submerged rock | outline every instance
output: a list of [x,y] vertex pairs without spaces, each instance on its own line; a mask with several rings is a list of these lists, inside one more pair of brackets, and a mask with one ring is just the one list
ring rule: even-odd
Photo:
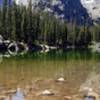
[[64,82],[66,80],[62,77],[60,78],[59,79],[58,77],[57,82]]
[[49,90],[44,90],[41,94],[41,95],[48,96],[54,95],[55,93]]
[[79,92],[89,90],[87,91],[91,91],[91,90],[96,92],[99,93],[100,93],[100,87],[99,89],[100,85],[100,74],[95,72],[91,72],[91,74],[90,72],[86,80],[80,87]]
[[17,90],[9,90],[7,91],[3,91],[2,95],[3,94],[13,94],[17,92]]
[[97,99],[93,96],[88,96],[84,97],[84,100],[95,100]]
[[64,99],[67,100],[72,100],[72,97],[70,96],[65,96]]
[[5,95],[1,95],[0,98],[0,100],[5,100],[6,98],[6,96]]
[[90,92],[88,92],[88,94],[84,96],[84,100],[100,100],[99,97],[100,96],[96,93],[92,91]]

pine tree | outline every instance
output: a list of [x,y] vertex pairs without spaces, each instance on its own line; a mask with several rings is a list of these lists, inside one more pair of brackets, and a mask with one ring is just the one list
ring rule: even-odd
[[2,34],[5,39],[6,36],[6,30],[7,32],[6,27],[6,16],[8,4],[8,0],[4,0],[3,3],[2,14],[1,18],[2,16]]
[[21,39],[25,41],[23,42],[27,42],[27,33],[26,35],[27,31],[27,16],[26,7],[23,6],[22,8],[21,15],[21,33],[20,31],[21,35]]
[[6,34],[6,39],[10,39],[11,31],[11,8],[8,4],[7,9],[5,20],[5,22],[6,30],[5,28]]
[[32,24],[33,26],[32,21],[33,21],[32,16],[33,18],[32,13],[32,0],[29,0],[29,2],[27,12],[27,17],[28,21],[27,26],[27,30],[28,42],[29,44],[33,44],[34,42],[34,32],[33,28]]
[[13,2],[12,11],[11,10],[12,16],[11,17],[12,27],[11,36],[11,40],[15,40],[16,42],[16,29],[17,31],[16,25],[17,21],[16,23],[16,16],[17,6],[15,2]]
[[[96,26],[92,32],[90,30],[88,26],[87,28],[85,21],[83,26],[78,26],[75,22],[75,21],[70,25],[69,23],[67,24],[56,18],[52,15],[46,12],[38,12],[33,9],[32,4],[32,0],[29,0],[29,3],[27,7],[26,7],[23,5],[16,5],[16,4],[14,1],[9,7],[8,2],[8,0],[4,0],[3,5],[3,6],[0,10],[0,34],[2,34],[5,39],[8,39],[18,41],[23,41],[29,44],[38,43],[42,43],[52,45],[60,45],[65,46],[69,45],[78,46],[76,45],[81,46],[85,45],[87,46],[90,42],[94,40],[95,41],[100,41],[100,29],[99,25],[98,27]],[[71,28],[69,27],[67,26],[71,26]]]
[[63,26],[62,24],[63,28],[62,37],[62,42],[63,46],[65,46],[66,48],[67,44],[67,39],[68,33],[67,24],[65,22]]
[[2,11],[0,7],[0,34],[1,36],[3,31],[2,28]]

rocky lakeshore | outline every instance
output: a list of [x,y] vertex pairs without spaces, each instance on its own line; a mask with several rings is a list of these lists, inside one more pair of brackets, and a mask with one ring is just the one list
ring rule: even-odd
[[[17,88],[12,87],[12,88],[5,85],[6,86],[2,86],[0,87],[1,89],[0,96],[0,100],[99,100],[99,94],[96,93],[92,91],[86,91],[88,92],[84,91],[86,92],[79,91],[79,90],[78,86],[77,88],[73,87],[75,86],[71,87],[70,83],[68,83],[66,79],[62,78],[59,78],[54,80],[52,79],[48,79],[44,80],[42,79],[38,79],[34,81],[33,80],[30,84],[22,86],[23,85],[18,85],[17,87],[15,86]],[[92,99],[89,99],[90,98]]]

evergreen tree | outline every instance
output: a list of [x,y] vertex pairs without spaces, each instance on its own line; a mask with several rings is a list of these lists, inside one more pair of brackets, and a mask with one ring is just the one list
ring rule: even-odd
[[2,11],[0,7],[0,35],[1,35],[3,31],[2,28]]
[[98,24],[96,27],[95,25],[93,30],[92,34],[93,32],[92,36],[92,40],[96,42],[100,42],[100,26]]
[[27,30],[28,42],[29,44],[33,44],[34,42],[34,35],[33,24],[32,23],[33,19],[32,16],[33,18],[32,13],[32,0],[29,0],[29,2],[27,12],[27,21],[28,19],[27,26]]
[[11,33],[11,28],[12,30],[11,23],[11,8],[8,4],[7,9],[5,20],[5,26],[6,26],[5,30],[6,34],[5,38],[8,39],[10,39]]
[[6,35],[6,17],[8,5],[8,0],[4,0],[3,2],[2,15],[1,14],[2,20],[2,34],[5,39]]
[[53,15],[46,12],[42,12],[42,11],[39,12],[33,9],[32,4],[32,0],[29,0],[29,3],[27,7],[26,7],[23,5],[17,5],[14,1],[9,7],[8,2],[8,0],[4,0],[3,6],[0,10],[0,34],[2,34],[5,39],[8,39],[16,41],[23,41],[27,43],[32,45],[33,44],[42,43],[52,45],[56,45],[56,46],[60,45],[64,47],[68,46],[66,45],[81,46],[87,46],[92,41],[100,41],[100,27],[98,26],[97,26],[92,30],[94,31],[90,31],[89,27],[87,27],[85,21],[83,26],[78,26],[75,22],[75,21],[71,24],[64,22],[54,17]]
[[27,42],[27,14],[26,7],[23,6],[22,8],[21,15],[22,13],[21,18],[21,29],[20,34],[21,36],[20,35],[21,39],[22,40],[25,42]]
[[12,10],[11,13],[12,13],[11,20],[12,27],[11,36],[11,40],[16,40],[14,41],[18,40],[16,38],[16,33],[17,29],[16,25],[17,21],[16,23],[16,17],[17,13],[16,15],[17,10],[17,6],[15,2],[13,2]]

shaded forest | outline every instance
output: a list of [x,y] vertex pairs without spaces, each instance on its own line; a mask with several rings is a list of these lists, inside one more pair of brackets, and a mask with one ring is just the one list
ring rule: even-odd
[[63,21],[56,18],[51,14],[46,12],[40,11],[42,10],[37,10],[37,11],[32,8],[32,4],[31,0],[30,1],[27,7],[23,5],[18,5],[14,2],[10,5],[8,4],[8,0],[4,0],[3,5],[0,9],[0,33],[4,38],[5,40],[18,41],[24,42],[28,44],[45,44],[54,46],[58,46],[65,47],[70,45],[74,46],[83,47],[88,47],[92,42],[93,41],[99,42],[100,38],[100,26],[88,26],[88,25],[84,20],[84,25],[78,26],[75,21],[75,18],[74,21],[71,23],[66,22],[68,21]]

